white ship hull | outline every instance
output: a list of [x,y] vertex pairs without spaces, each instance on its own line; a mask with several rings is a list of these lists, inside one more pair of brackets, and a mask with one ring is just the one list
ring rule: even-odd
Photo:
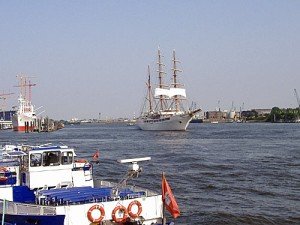
[[[50,225],[88,225],[92,224],[88,217],[89,210],[94,206],[101,206],[104,210],[104,216],[102,220],[103,223],[112,224],[113,217],[112,213],[115,207],[121,205],[128,208],[130,203],[134,201],[138,201],[141,203],[142,211],[139,216],[144,219],[142,223],[144,225],[161,224],[163,215],[162,214],[162,195],[157,195],[145,198],[139,198],[124,200],[94,203],[76,205],[54,206],[44,206],[31,204],[17,203],[8,200],[5,204],[6,205],[5,214],[6,221],[19,225],[28,224],[27,221],[33,221],[33,224]],[[1,216],[3,209],[3,202],[0,201]],[[96,209],[94,217],[98,217],[97,211]],[[150,209],[157,209],[155,210],[148,210]]]
[[137,125],[140,129],[144,130],[161,131],[185,131],[187,128],[191,120],[192,120],[193,114],[184,114],[182,115],[172,115],[167,119],[157,119],[141,118],[138,120]]
[[33,130],[35,126],[36,116],[28,116],[20,114],[16,114],[12,116],[13,130],[16,131],[20,131]]

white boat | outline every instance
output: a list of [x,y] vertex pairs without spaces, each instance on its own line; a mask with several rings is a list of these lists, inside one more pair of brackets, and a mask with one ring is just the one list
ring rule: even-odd
[[[6,156],[0,163],[0,216],[5,224],[24,225],[32,224],[47,225],[59,225],[122,224],[141,224],[145,225],[156,224],[162,224],[163,216],[163,207],[166,203],[162,198],[162,194],[134,186],[129,186],[130,178],[137,178],[141,172],[138,163],[147,160],[151,157],[122,160],[118,162],[130,164],[127,174],[119,183],[115,183],[98,180],[93,180],[93,166],[85,160],[75,160],[76,155],[74,149],[67,146],[54,146],[47,144],[39,146],[20,146],[6,145],[1,151],[14,155],[10,160]],[[21,155],[12,154],[14,151],[17,152],[23,151]],[[178,210],[176,216],[180,215]]]
[[178,73],[182,71],[177,68],[177,63],[179,63],[175,56],[175,51],[173,51],[173,69],[172,67],[173,75],[172,83],[169,87],[163,83],[163,77],[166,73],[162,70],[164,65],[161,60],[162,56],[161,55],[160,50],[158,50],[158,74],[159,82],[158,87],[156,87],[153,94],[150,77],[150,70],[148,65],[148,71],[147,94],[146,98],[145,103],[140,116],[137,121],[137,125],[140,129],[145,130],[175,131],[182,131],[186,130],[190,122],[195,114],[200,111],[200,109],[194,110],[185,109],[188,108],[184,106],[184,100],[186,100],[186,91],[183,87],[178,81]]
[[31,87],[36,85],[35,84],[31,84],[27,77],[18,77],[20,78],[20,82],[18,86],[19,88],[20,86],[20,92],[18,100],[19,104],[17,112],[14,114],[12,118],[13,128],[14,131],[32,131],[36,128],[37,124],[37,118],[35,110],[33,105],[31,101]]

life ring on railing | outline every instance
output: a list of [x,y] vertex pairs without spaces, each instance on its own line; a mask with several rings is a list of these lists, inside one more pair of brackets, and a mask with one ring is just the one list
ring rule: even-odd
[[5,176],[5,173],[8,172],[7,168],[3,167],[0,167],[0,172],[3,172],[4,174],[4,176],[0,176],[0,181],[3,182],[7,181],[8,179],[9,178]]
[[[87,215],[87,216],[90,222],[94,223],[98,223],[102,221],[105,215],[105,211],[103,207],[99,205],[94,205],[88,210]],[[98,210],[100,212],[100,216],[99,217],[95,217],[92,215],[94,210]]]
[[[141,213],[142,211],[142,206],[140,202],[136,200],[133,201],[129,204],[127,209],[128,211],[129,216],[133,219],[137,218]],[[133,206],[137,206],[138,207],[138,211],[135,213],[132,212],[132,208]]]
[[[117,206],[116,206],[112,212],[112,217],[113,221],[117,222],[115,223],[125,222],[128,217],[128,213],[126,207],[122,206],[123,205],[119,205]],[[122,211],[123,213],[123,217],[121,217],[117,218],[116,214],[118,211]]]
[[82,163],[86,163],[89,162],[85,159],[76,159],[75,162]]
[[0,167],[0,172],[7,172],[8,171],[7,168],[3,167]]
[[4,176],[0,176],[0,181],[3,182],[7,181],[8,179],[8,178]]

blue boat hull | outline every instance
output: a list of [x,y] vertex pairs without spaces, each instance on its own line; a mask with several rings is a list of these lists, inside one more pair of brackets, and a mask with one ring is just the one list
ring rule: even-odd
[[[5,214],[5,222],[9,224],[16,225],[59,225],[63,225],[64,223],[65,216],[64,215],[48,216],[42,216],[22,215],[11,215]],[[2,214],[0,214],[0,218],[2,219]]]

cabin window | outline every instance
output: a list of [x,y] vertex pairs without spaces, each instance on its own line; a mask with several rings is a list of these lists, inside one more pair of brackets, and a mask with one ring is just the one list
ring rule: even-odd
[[42,154],[40,153],[33,153],[35,154],[30,154],[30,166],[33,167],[37,167],[42,165]]
[[22,163],[23,161],[22,165],[23,163],[24,168],[28,169],[28,168],[29,162],[28,164],[29,160],[28,161],[29,157],[30,156],[26,155],[23,157]]
[[61,164],[63,165],[72,164],[73,162],[73,152],[62,152],[61,155],[62,153],[61,160]]
[[58,151],[52,151],[48,152],[44,152],[43,155],[43,166],[56,166],[60,165],[60,152]]

